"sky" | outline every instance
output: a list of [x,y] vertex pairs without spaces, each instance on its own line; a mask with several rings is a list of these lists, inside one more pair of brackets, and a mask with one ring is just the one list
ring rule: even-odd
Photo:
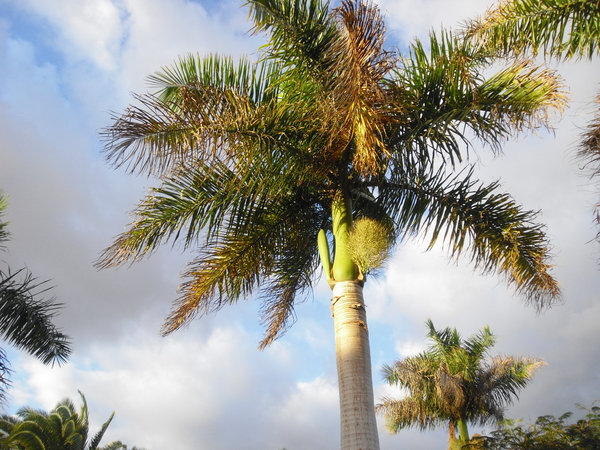
[[[0,0],[0,188],[10,197],[7,218],[13,238],[0,260],[14,269],[25,266],[41,280],[49,279],[55,299],[65,305],[54,321],[73,339],[73,353],[67,365],[48,367],[21,352],[8,349],[14,374],[6,412],[13,413],[25,405],[49,410],[65,396],[79,404],[78,389],[87,397],[94,432],[114,410],[116,414],[103,443],[115,440],[153,450],[280,450],[307,450],[339,448],[339,419],[332,319],[329,312],[330,290],[321,282],[307,302],[297,305],[297,322],[288,333],[263,352],[256,350],[263,332],[258,322],[258,303],[249,299],[193,322],[189,327],[164,338],[158,332],[175,296],[180,274],[191,255],[169,246],[131,267],[98,271],[92,263],[130,221],[129,213],[155,180],[131,176],[106,164],[99,132],[132,101],[131,94],[147,91],[146,77],[188,53],[256,54],[264,38],[248,35],[249,25],[241,0],[202,1],[168,0]],[[538,211],[553,246],[553,273],[562,285],[564,302],[541,314],[526,305],[498,278],[475,273],[467,260],[451,263],[441,248],[426,252],[422,242],[408,241],[398,246],[381,277],[365,285],[376,399],[401,392],[381,382],[381,365],[421,352],[427,345],[425,321],[430,318],[438,328],[455,327],[465,337],[488,325],[499,340],[491,354],[524,355],[543,358],[547,364],[507,411],[507,417],[531,420],[546,414],[559,415],[600,399],[600,304],[598,300],[600,245],[595,241],[594,208],[599,192],[575,158],[578,137],[594,113],[599,64],[582,61],[558,66],[571,94],[570,108],[554,121],[555,132],[542,131],[507,142],[502,156],[493,158],[489,149],[480,148],[472,155],[481,181],[498,181],[526,209]],[[387,19],[389,44],[403,48],[412,37],[426,38],[429,28],[458,27],[463,20],[483,13],[493,2],[486,0],[378,0]],[[446,445],[446,430],[423,433],[413,429],[390,436],[380,418],[381,449],[440,449]]]

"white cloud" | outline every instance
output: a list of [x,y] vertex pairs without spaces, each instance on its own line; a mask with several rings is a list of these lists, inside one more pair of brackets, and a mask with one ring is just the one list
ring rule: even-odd
[[388,32],[391,37],[403,43],[416,37],[422,40],[427,36],[427,32],[432,29],[439,29],[442,25],[456,29],[461,26],[467,18],[473,18],[484,13],[494,2],[490,0],[465,0],[461,1],[429,0],[377,0],[376,2],[385,14]]
[[122,13],[116,5],[110,0],[20,0],[18,7],[43,18],[50,25],[56,36],[55,47],[69,58],[76,58],[77,60],[90,61],[104,69],[116,69],[116,61],[114,56],[122,38],[121,17]]

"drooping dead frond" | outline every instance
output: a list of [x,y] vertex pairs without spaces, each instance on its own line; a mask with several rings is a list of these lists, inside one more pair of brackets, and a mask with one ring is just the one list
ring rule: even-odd
[[337,55],[336,62],[332,67],[328,76],[334,89],[333,94],[342,117],[341,129],[349,139],[353,140],[353,156],[352,161],[356,172],[363,175],[380,173],[382,162],[389,154],[382,140],[383,125],[389,120],[379,107],[385,103],[386,97],[382,81],[396,63],[395,53],[383,49],[385,34],[385,24],[377,6],[370,2],[358,2],[350,0],[344,0],[341,6],[332,12],[338,20],[338,27],[341,37],[333,47],[333,52]]

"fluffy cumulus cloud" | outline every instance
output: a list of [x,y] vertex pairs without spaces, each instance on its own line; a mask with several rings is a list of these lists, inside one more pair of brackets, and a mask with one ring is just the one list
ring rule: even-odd
[[[65,305],[56,322],[74,338],[74,355],[67,365],[51,368],[16,352],[10,352],[15,372],[9,411],[28,405],[49,409],[66,396],[78,401],[77,389],[86,395],[96,430],[113,410],[117,413],[106,437],[153,449],[274,449],[307,450],[339,447],[337,389],[327,285],[317,285],[313,297],[296,308],[298,321],[286,336],[262,353],[255,350],[262,334],[256,304],[250,300],[195,321],[189,328],[163,339],[158,333],[189,255],[168,247],[132,267],[98,272],[92,262],[131,219],[127,215],[154,180],[130,177],[104,163],[98,130],[110,123],[110,111],[122,111],[134,93],[146,91],[145,76],[188,53],[253,54],[263,41],[250,35],[241,1],[127,0],[0,0],[0,187],[11,197],[7,217],[14,240],[1,258],[15,268],[26,266],[41,279],[52,278],[53,294]],[[578,135],[593,111],[599,64],[580,63],[559,67],[571,89],[572,104],[553,134],[543,131],[507,144],[504,155],[494,158],[484,151],[477,154],[479,174],[486,183],[500,178],[505,189],[527,208],[539,211],[556,253],[554,272],[563,285],[565,303],[540,314],[520,301],[497,277],[474,272],[466,257],[454,265],[441,250],[426,252],[421,242],[400,243],[380,280],[369,280],[366,291],[376,396],[400,394],[380,381],[380,366],[425,349],[425,321],[430,317],[438,327],[453,326],[466,336],[488,325],[498,337],[497,353],[538,356],[549,362],[509,412],[515,417],[534,418],[541,414],[559,414],[600,398],[599,377],[598,322],[600,318],[597,245],[589,242],[595,235],[592,210],[597,194],[573,158]],[[427,30],[442,23],[451,26],[485,11],[491,1],[380,0],[379,5],[387,15],[390,40],[401,47],[413,36],[426,37]],[[445,444],[445,431],[424,434],[412,429],[392,437],[381,426],[382,449],[405,448],[435,449]]]

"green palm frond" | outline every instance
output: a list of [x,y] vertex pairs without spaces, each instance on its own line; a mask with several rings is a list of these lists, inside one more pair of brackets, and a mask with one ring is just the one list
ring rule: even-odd
[[86,446],[86,450],[97,450],[101,441],[105,434],[107,429],[111,422],[114,417],[114,413],[113,411],[107,421],[102,424],[101,428],[92,438],[88,446]]
[[[83,403],[78,413],[74,404],[69,398],[61,400],[52,411],[47,412],[29,407],[24,407],[18,410],[16,417],[5,416],[0,419],[0,442],[5,442],[8,448],[22,450],[101,450],[98,446],[115,414],[113,412],[109,418],[102,426],[99,432],[88,443],[89,425],[89,412],[86,400],[83,394],[79,392]],[[124,445],[117,441],[101,449],[109,450],[128,449]]]
[[246,2],[249,9],[249,16],[254,25],[253,29],[255,33],[262,32],[269,33],[269,42],[267,46],[267,57],[282,61],[286,67],[291,67],[300,59],[305,65],[313,74],[317,74],[333,62],[326,60],[326,55],[336,37],[336,31],[334,23],[330,18],[329,3],[321,0],[298,1],[280,0],[255,0]]
[[503,0],[496,6],[487,11],[485,15],[467,23],[466,32],[467,37],[477,40],[487,47],[499,51],[505,55],[522,54],[529,51],[534,55],[541,54],[559,59],[582,58],[591,58],[598,55],[600,50],[600,4],[594,0]]
[[174,107],[185,101],[185,91],[211,86],[215,90],[219,89],[223,92],[232,91],[249,98],[253,104],[258,105],[269,101],[277,96],[277,91],[273,89],[272,82],[273,76],[278,73],[280,69],[276,63],[272,61],[251,62],[247,57],[242,57],[235,61],[232,57],[215,54],[204,56],[190,54],[181,58],[175,63],[148,77],[149,85],[155,89],[155,94],[163,101],[169,103]]
[[508,194],[497,193],[499,182],[484,185],[471,179],[472,168],[463,174],[447,176],[442,170],[432,173],[418,172],[409,174],[405,172],[387,183],[378,200],[383,203],[394,219],[397,227],[403,236],[429,237],[429,249],[440,239],[453,258],[457,259],[465,249],[469,249],[474,265],[485,273],[498,273],[506,277],[508,284],[514,286],[516,291],[538,308],[548,307],[560,298],[560,289],[549,273],[550,266],[547,262],[549,245],[540,225],[535,224],[536,212],[522,210]]
[[[297,296],[294,292],[309,287],[316,267],[316,235],[323,220],[324,210],[314,206],[320,195],[313,182],[308,183],[312,188],[308,190],[302,187],[307,179],[320,176],[319,171],[304,167],[301,154],[296,158],[288,154],[288,159],[274,155],[267,165],[262,157],[249,162],[249,170],[235,173],[224,163],[214,161],[210,166],[197,164],[197,170],[183,170],[172,177],[164,179],[161,186],[153,190],[136,211],[136,219],[129,229],[115,240],[114,244],[103,253],[98,264],[101,268],[121,264],[126,261],[134,261],[153,251],[164,241],[183,242],[184,247],[199,243],[203,232],[206,243],[203,251],[189,266],[186,272],[187,281],[181,287],[182,296],[176,301],[174,313],[167,320],[162,332],[169,333],[186,323],[197,314],[220,309],[224,305],[250,295],[263,279],[266,283],[263,311],[264,322],[268,327],[264,342],[270,342],[286,328],[288,320],[293,313],[293,304]],[[314,231],[306,233],[309,222]]]
[[[308,203],[304,205],[295,200],[296,193],[291,193],[291,199],[280,198],[276,201],[263,204],[251,214],[240,213],[229,218],[222,234],[214,234],[197,258],[190,264],[184,275],[188,280],[179,288],[183,295],[176,301],[174,311],[167,319],[163,332],[168,334],[186,323],[198,313],[202,314],[220,309],[223,305],[235,302],[238,298],[250,296],[263,283],[264,294],[263,316],[266,321],[271,320],[265,339],[270,341],[282,331],[292,311],[293,301],[297,294],[310,286],[317,265],[316,238],[324,213],[320,208]],[[293,274],[286,271],[292,267],[297,270]]]
[[470,358],[483,358],[487,353],[495,344],[497,340],[490,330],[489,326],[485,326],[479,333],[468,338],[463,341],[462,346]]
[[267,282],[262,291],[261,324],[266,327],[264,337],[258,348],[263,349],[284,333],[295,321],[294,306],[305,299],[317,272],[319,263],[317,245],[317,234],[324,221],[325,213],[322,208],[311,206],[307,204],[304,210],[296,211],[290,208],[291,213],[281,214],[282,218],[289,217],[282,226],[283,233],[279,242],[279,250],[275,252],[273,265]]
[[[245,222],[251,222],[254,215],[264,210],[266,205],[290,195],[296,200],[314,201],[308,191],[302,193],[302,186],[306,184],[314,186],[313,177],[320,177],[319,171],[303,166],[302,162],[288,154],[288,158],[275,156],[266,163],[261,157],[247,162],[248,170],[234,172],[226,163],[215,160],[209,165],[198,162],[194,169],[184,169],[163,180],[161,187],[154,188],[133,214],[135,219],[128,230],[118,237],[113,245],[102,254],[98,266],[107,267],[121,264],[128,261],[132,262],[155,250],[163,242],[172,240],[174,244],[182,240],[185,248],[199,243],[202,232],[207,231],[205,238],[209,241],[224,229],[235,234],[237,225],[231,218],[233,216]],[[319,198],[319,192],[313,187],[313,197]]]
[[406,158],[417,155],[403,164],[409,166],[420,161],[430,161],[436,154],[453,165],[464,158],[463,152],[473,147],[472,135],[497,152],[508,137],[522,131],[550,125],[550,117],[564,108],[566,100],[563,84],[554,71],[534,66],[528,61],[516,62],[491,75],[484,75],[491,61],[489,53],[460,39],[448,31],[443,30],[438,33],[431,32],[428,46],[417,40],[411,46],[409,56],[401,60],[400,68],[394,71],[390,91],[399,105],[397,124],[389,139],[401,156],[407,147],[413,151]]
[[[12,272],[9,267],[7,271],[0,269],[0,336],[10,344],[38,358],[45,364],[61,364],[67,360],[71,353],[70,338],[54,325],[52,321],[61,306],[52,299],[45,299],[41,298],[50,288],[44,286],[47,282],[38,282],[26,268]],[[0,403],[4,398],[4,387],[10,384],[8,364],[4,351],[0,348]],[[1,220],[7,205],[7,198],[0,189],[0,250],[4,249],[2,243],[8,239],[9,235],[7,228],[8,223]]]
[[35,356],[45,364],[65,363],[71,352],[71,348],[69,338],[53,324],[52,320],[61,306],[52,299],[43,299],[39,297],[50,289],[44,287],[45,282],[38,282],[25,268],[13,273],[0,271],[0,334],[10,344]]
[[517,358],[510,356],[495,356],[491,361],[487,370],[481,372],[477,381],[482,390],[492,393],[493,397],[493,402],[507,404],[513,403],[514,399],[518,399],[518,394],[520,390],[530,383],[533,376],[539,369],[547,364],[538,358],[522,356]]

